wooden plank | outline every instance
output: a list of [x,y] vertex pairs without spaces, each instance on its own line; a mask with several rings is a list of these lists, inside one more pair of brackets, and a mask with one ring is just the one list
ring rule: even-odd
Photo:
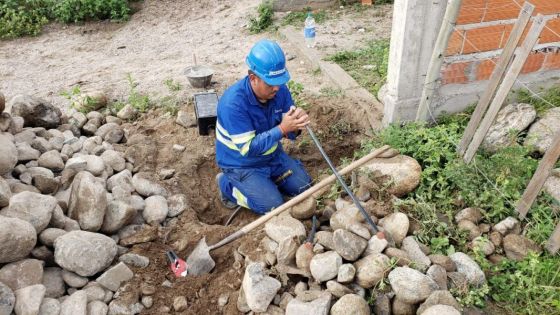
[[458,146],[457,151],[461,156],[465,153],[466,148],[471,141],[475,132],[483,117],[483,115],[487,109],[492,97],[496,90],[504,75],[506,70],[512,59],[516,48],[530,19],[535,8],[535,6],[527,2],[525,2],[517,20],[493,72],[489,80],[489,84],[480,99],[476,107],[466,128],[462,138]]
[[447,48],[449,39],[454,29],[461,6],[462,0],[449,0],[446,10],[430,61],[427,74],[425,80],[421,98],[416,117],[416,121],[423,121],[427,119],[427,113],[436,88],[436,82],[440,76],[444,53]]
[[556,227],[552,235],[545,246],[549,253],[553,255],[557,253],[560,248],[560,222]]
[[516,209],[520,217],[524,218],[538,195],[546,180],[549,176],[556,162],[560,156],[560,130],[555,135],[552,144],[545,154],[531,180],[526,188],[524,193],[517,205]]
[[507,97],[518,76],[519,75],[526,60],[536,43],[542,30],[544,29],[545,23],[543,15],[539,14],[534,20],[532,26],[521,47],[516,50],[516,55],[489,108],[482,122],[476,131],[470,144],[464,156],[464,160],[467,164],[472,160],[493,122],[502,105]]

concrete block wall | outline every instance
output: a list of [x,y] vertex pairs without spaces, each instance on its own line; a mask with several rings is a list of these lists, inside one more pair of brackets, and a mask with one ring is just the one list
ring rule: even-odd
[[[525,0],[463,0],[458,19],[445,53],[438,87],[431,105],[431,112],[434,117],[445,111],[452,113],[461,111],[471,104],[476,103],[486,87],[490,76],[519,14]],[[395,0],[395,4],[387,85],[379,96],[384,104],[384,123],[414,120],[421,95],[428,64],[447,4],[447,0]],[[534,15],[543,14],[547,20],[546,25],[533,52],[528,58],[513,89],[526,88],[534,89],[560,84],[560,14],[560,0],[526,0],[535,5]],[[422,32],[417,32],[413,29],[422,27]],[[417,16],[417,11],[423,11],[424,15]]]

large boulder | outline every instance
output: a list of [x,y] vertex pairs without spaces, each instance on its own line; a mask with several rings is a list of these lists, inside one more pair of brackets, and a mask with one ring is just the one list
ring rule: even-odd
[[419,184],[422,170],[420,164],[413,158],[403,155],[399,155],[389,158],[377,158],[373,159],[360,169],[370,174],[375,179],[379,178],[391,184],[388,190],[388,192],[398,197],[403,196],[413,191]]
[[414,269],[406,267],[398,267],[389,273],[389,281],[397,297],[404,302],[409,304],[413,304],[421,302],[427,299],[433,291],[435,291],[439,289],[437,284],[429,277]]
[[13,292],[31,285],[41,284],[43,277],[43,266],[44,262],[36,259],[26,259],[8,264],[0,269],[0,281],[11,288]]
[[533,106],[529,104],[520,103],[518,104],[511,104],[504,107],[499,111],[495,120],[485,137],[482,144],[483,148],[490,152],[495,152],[499,149],[516,142],[516,134],[512,134],[512,132],[518,133],[526,129],[536,118],[536,112]]
[[37,239],[37,235],[34,227],[29,222],[16,218],[12,218],[0,216],[0,263],[4,263],[17,261],[27,256],[34,249]]
[[101,229],[102,233],[113,234],[119,231],[122,227],[131,223],[137,213],[136,209],[126,202],[114,200],[109,203]]
[[13,138],[7,134],[0,132],[0,175],[8,173],[12,171],[16,165],[18,161],[18,152],[16,147],[13,141]]
[[17,95],[10,101],[11,113],[14,116],[21,116],[24,120],[24,126],[29,127],[43,127],[47,129],[56,128],[60,123],[62,114],[60,110],[51,104],[44,100],[39,98],[27,95]]
[[55,260],[57,264],[67,270],[72,271],[81,276],[88,277],[93,275],[105,269],[110,265],[117,253],[117,245],[113,239],[102,234],[83,231],[73,231],[57,238],[54,244],[55,254]]
[[57,202],[56,198],[46,195],[42,195],[37,193],[25,191],[12,196],[10,200],[10,206],[6,209],[0,211],[0,215],[8,217],[17,218],[24,220],[32,224],[38,234],[39,233],[46,228],[50,221],[54,210],[58,203]]
[[555,107],[547,111],[542,118],[538,119],[529,129],[526,139],[524,143],[525,146],[534,146],[539,153],[543,154],[550,148],[554,136],[560,129],[560,107]]
[[75,176],[72,186],[68,207],[68,216],[73,219],[77,220],[80,225],[81,229],[89,231],[97,231],[101,228],[107,207],[107,193],[103,185],[97,181],[93,175],[86,171],[82,171]]

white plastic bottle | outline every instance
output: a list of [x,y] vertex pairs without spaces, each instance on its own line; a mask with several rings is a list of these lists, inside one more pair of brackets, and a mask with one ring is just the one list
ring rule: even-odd
[[307,47],[312,48],[315,46],[315,39],[316,35],[315,24],[315,20],[311,12],[309,12],[305,21],[304,32],[305,41],[307,46]]

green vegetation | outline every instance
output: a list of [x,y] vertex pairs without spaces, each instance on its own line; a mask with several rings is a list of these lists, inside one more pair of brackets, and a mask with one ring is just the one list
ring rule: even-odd
[[[471,164],[465,164],[455,151],[470,116],[468,112],[455,115],[441,117],[435,125],[412,123],[401,125],[391,125],[363,144],[363,151],[358,155],[362,156],[373,148],[388,144],[397,149],[403,154],[414,157],[421,165],[423,170],[419,187],[407,197],[396,203],[395,207],[405,212],[422,227],[416,235],[417,239],[430,247],[434,253],[448,254],[458,251],[467,252],[476,259],[488,276],[488,287],[459,289],[452,292],[463,305],[483,306],[484,296],[488,294],[509,313],[522,314],[555,314],[560,312],[560,258],[543,253],[539,256],[533,255],[521,262],[506,260],[498,265],[493,265],[480,253],[467,247],[468,240],[464,231],[459,231],[454,221],[454,215],[465,207],[477,207],[482,209],[485,223],[494,224],[508,216],[516,216],[515,206],[540,162],[530,150],[516,143],[493,154],[480,151]],[[560,220],[560,204],[545,193],[541,194],[531,209],[525,222],[524,235],[541,245],[545,243]],[[541,94],[549,102],[558,105],[556,88]],[[548,103],[538,100],[536,106]]]
[[320,89],[320,93],[325,96],[330,97],[338,97],[344,95],[343,90],[342,90],[339,88],[325,87]]
[[268,1],[263,1],[257,8],[257,16],[250,16],[249,21],[248,28],[250,32],[254,34],[256,33],[260,33],[269,29],[273,24],[273,16],[274,14],[273,9],[272,2]]
[[544,101],[540,98],[534,96],[530,91],[523,89],[516,91],[516,98],[519,103],[526,103],[530,104],[534,106],[536,110],[538,115],[540,115],[547,110],[553,107],[560,106],[560,87],[554,87],[544,91],[541,95],[542,98],[548,102]]
[[287,86],[291,93],[294,103],[295,106],[301,108],[305,110],[309,110],[310,104],[305,100],[305,96],[303,94],[304,85],[302,84],[292,80],[288,82]]
[[81,87],[79,85],[75,85],[71,90],[62,92],[61,95],[70,100],[70,107],[71,107],[85,114],[89,112],[98,108],[98,100],[88,95],[83,95],[81,91]]
[[375,95],[386,81],[388,65],[389,47],[389,39],[383,39],[370,42],[364,48],[353,51],[342,51],[326,58],[338,64],[356,80],[359,84],[367,89]]
[[79,22],[90,20],[98,20],[109,19],[117,21],[123,21],[129,18],[130,12],[129,1],[125,0],[5,0],[0,3],[0,39],[14,38],[29,35],[36,35],[40,33],[42,26],[51,21],[59,21],[64,23]]
[[[307,10],[296,12],[290,12],[282,19],[281,24],[283,26],[288,25],[292,25],[298,27],[303,27],[305,19],[306,19],[308,12],[311,12],[311,8],[305,9]],[[322,24],[331,17],[328,12],[324,10],[317,10],[316,12],[312,12],[314,18],[317,24]]]
[[172,79],[167,79],[162,83],[168,88],[169,94],[161,98],[158,102],[158,107],[162,107],[163,111],[171,115],[171,116],[175,116],[179,110],[180,105],[182,101],[178,94],[182,90],[182,85],[178,82],[176,82]]

